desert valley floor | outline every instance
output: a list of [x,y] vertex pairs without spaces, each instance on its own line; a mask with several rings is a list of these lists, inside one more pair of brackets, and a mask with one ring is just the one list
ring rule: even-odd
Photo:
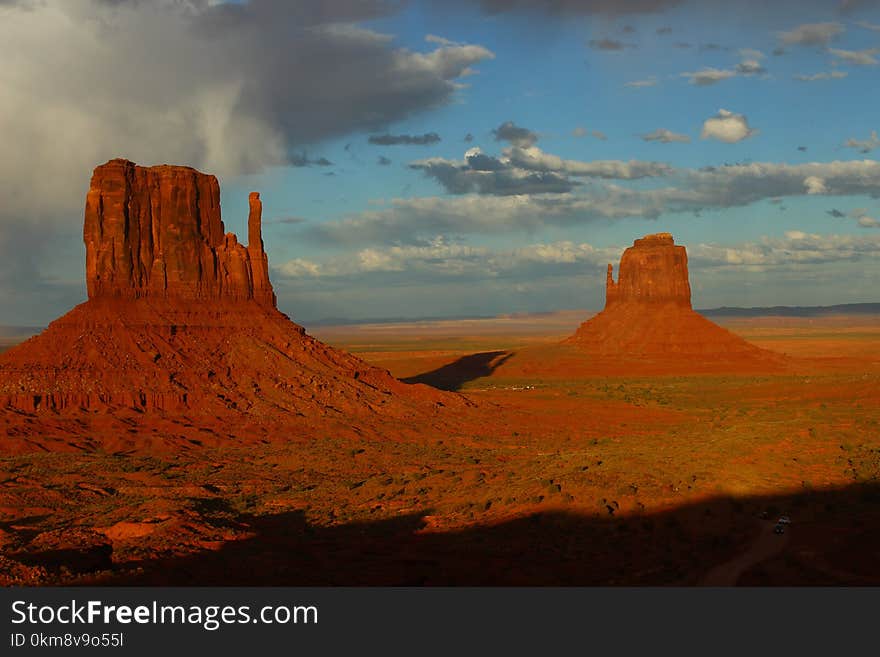
[[[56,441],[44,452],[39,430],[28,436],[19,411],[3,411],[4,433],[17,432],[0,460],[0,582],[7,584],[389,584],[412,585],[475,584],[879,584],[880,568],[880,316],[727,319],[725,327],[757,345],[792,357],[781,371],[676,375],[652,373],[649,365],[627,372],[572,367],[570,347],[558,344],[584,318],[581,312],[479,320],[316,328],[312,334],[404,379],[462,393],[470,403],[453,409],[443,424],[406,427],[403,420],[378,421],[374,431],[340,431],[313,436],[282,429],[230,435],[190,417],[170,415],[154,425],[152,441],[116,440],[95,445],[82,438],[102,425],[99,414],[66,449]],[[784,513],[793,520],[785,535],[773,534],[773,522]],[[138,434],[137,413],[111,430]]]

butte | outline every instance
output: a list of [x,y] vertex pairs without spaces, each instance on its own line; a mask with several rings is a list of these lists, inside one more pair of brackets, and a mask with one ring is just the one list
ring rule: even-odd
[[608,265],[606,284],[606,300],[604,310],[583,323],[565,343],[573,346],[596,361],[610,366],[627,364],[635,371],[645,368],[661,371],[724,371],[778,369],[784,362],[784,357],[751,344],[702,316],[692,309],[686,247],[675,244],[671,233],[656,233],[636,240],[622,255],[618,270],[618,281],[614,281],[612,264]]
[[226,233],[221,218],[217,178],[183,166],[142,167],[117,158],[95,168],[86,200],[84,230],[88,300],[53,322],[42,333],[0,355],[0,423],[7,436],[2,451],[97,448],[116,449],[156,448],[180,443],[219,444],[230,438],[246,441],[274,435],[324,436],[339,432],[389,435],[445,422],[445,417],[467,403],[456,395],[398,381],[386,371],[314,339],[277,309],[261,234],[261,202],[258,192],[251,193],[247,246],[240,244],[233,233]]

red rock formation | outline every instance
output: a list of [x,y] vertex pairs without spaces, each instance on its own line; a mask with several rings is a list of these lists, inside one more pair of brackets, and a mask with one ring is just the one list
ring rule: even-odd
[[263,248],[260,229],[261,207],[258,193],[252,192],[248,247],[239,244],[234,234],[226,234],[220,215],[219,186],[216,178],[187,167],[169,166],[140,167],[126,160],[117,159],[95,168],[86,202],[84,232],[88,294],[90,299],[102,297],[141,298],[172,298],[185,300],[231,299],[236,300],[253,299],[269,307],[275,307],[275,296],[268,278],[268,260]]
[[269,279],[268,268],[268,259],[264,250],[261,232],[262,203],[258,192],[251,192],[249,196],[248,243],[248,252],[252,268],[252,285],[254,299],[261,303],[272,307],[276,307],[276,298]]
[[699,362],[701,371],[705,371],[707,362],[728,366],[732,363],[781,363],[781,356],[758,348],[703,317],[692,309],[686,251],[685,247],[675,245],[671,233],[658,233],[635,240],[633,246],[626,249],[621,258],[617,283],[613,278],[613,267],[609,263],[606,278],[606,303],[603,311],[582,324],[574,335],[566,341],[599,358],[622,360],[662,360],[675,361],[677,370]]
[[225,431],[236,420],[260,423],[272,419],[288,426],[332,419],[344,425],[397,418],[429,418],[445,405],[463,405],[459,396],[397,381],[389,373],[315,340],[276,308],[261,233],[261,201],[256,191],[250,195],[249,246],[241,246],[233,233],[223,233],[217,178],[186,167],[160,166],[145,168],[124,160],[114,160],[95,169],[86,203],[84,232],[89,300],[50,324],[43,333],[0,355],[0,407],[20,412],[3,414],[7,434],[32,431],[28,414],[138,411],[148,414],[195,415],[222,420]]
[[668,233],[657,233],[635,240],[633,246],[625,250],[620,262],[617,284],[613,279],[613,267],[609,263],[606,287],[606,308],[617,303],[671,304],[691,308],[691,293],[688,277],[686,249],[682,246],[675,246],[672,235]]

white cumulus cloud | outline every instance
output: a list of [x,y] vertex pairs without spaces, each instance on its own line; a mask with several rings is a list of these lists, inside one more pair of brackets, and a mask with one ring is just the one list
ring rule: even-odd
[[827,193],[828,189],[826,185],[825,180],[817,176],[810,176],[804,179],[804,185],[807,194],[814,195]]
[[725,109],[720,109],[717,115],[711,117],[704,122],[701,133],[701,139],[715,139],[727,143],[736,143],[757,134],[757,130],[751,128],[745,115],[734,113]]

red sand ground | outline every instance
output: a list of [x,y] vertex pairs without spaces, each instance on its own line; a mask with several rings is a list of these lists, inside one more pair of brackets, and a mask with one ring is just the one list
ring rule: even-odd
[[[199,417],[162,415],[149,444],[99,447],[119,429],[96,413],[89,447],[65,455],[31,452],[0,460],[0,569],[6,582],[78,583],[329,584],[698,584],[719,571],[743,584],[878,584],[878,512],[880,372],[880,324],[854,318],[826,323],[755,320],[737,330],[758,335],[788,354],[795,367],[783,373],[664,376],[506,377],[501,370],[456,369],[456,361],[503,347],[546,349],[546,337],[513,334],[443,335],[428,326],[423,351],[412,348],[411,337],[396,339],[394,326],[371,330],[371,348],[343,340],[344,327],[321,334],[402,378],[443,368],[474,405],[455,413],[455,422],[425,425],[406,433],[407,422],[390,422],[372,432],[295,430],[269,424],[254,438],[222,435],[201,446],[180,437],[199,434]],[[763,551],[767,524],[784,512],[794,519],[783,548],[738,573],[744,558]],[[865,353],[875,358],[805,359],[822,345],[825,353]],[[33,427],[61,425],[67,417],[28,416]],[[142,432],[142,417],[133,413],[126,430]]]

